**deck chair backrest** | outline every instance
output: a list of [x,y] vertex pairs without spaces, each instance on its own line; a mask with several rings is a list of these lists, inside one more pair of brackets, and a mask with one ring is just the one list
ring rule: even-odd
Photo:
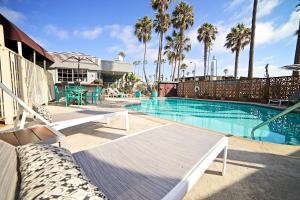
[[0,87],[4,92],[10,96],[25,110],[30,113],[38,119],[40,120],[47,125],[50,125],[50,122],[48,121],[39,114],[32,109],[23,101],[18,97],[10,91],[10,89],[6,87],[3,83],[0,83]]
[[108,93],[114,94],[117,95],[117,94],[112,88],[108,88]]
[[17,163],[17,154],[15,148],[9,144],[0,140],[0,192],[0,199],[6,199],[10,200],[15,199],[15,195],[16,193],[18,180]]

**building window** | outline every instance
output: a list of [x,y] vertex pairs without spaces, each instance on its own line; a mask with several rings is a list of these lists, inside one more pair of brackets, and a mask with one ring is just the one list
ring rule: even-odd
[[81,80],[79,81],[86,82],[87,82],[87,70],[83,69],[79,69],[79,73],[78,74],[78,69],[73,69],[74,81],[78,81],[79,78]]
[[58,82],[71,82],[78,81],[79,78],[82,82],[87,82],[87,70],[85,69],[79,69],[79,75],[77,69],[57,69],[58,75]]

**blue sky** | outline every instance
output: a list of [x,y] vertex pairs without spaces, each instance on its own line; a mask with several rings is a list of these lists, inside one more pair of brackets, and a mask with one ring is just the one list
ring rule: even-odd
[[[129,62],[143,59],[143,47],[134,36],[133,30],[136,20],[146,15],[152,17],[154,13],[150,5],[150,0],[113,0],[107,1],[91,0],[87,1],[73,0],[0,0],[0,12],[19,26],[25,32],[49,51],[77,51],[97,56],[103,59],[115,59],[119,51],[125,51],[127,55],[125,60]],[[269,71],[272,76],[290,75],[292,73],[278,67],[293,63],[296,41],[294,34],[299,25],[300,13],[295,12],[295,5],[299,2],[296,0],[260,0],[257,23],[254,70],[254,76],[263,77],[265,64],[270,63]],[[196,63],[196,74],[203,74],[203,45],[196,40],[198,27],[205,22],[212,23],[218,27],[217,39],[212,47],[211,55],[215,55],[218,60],[218,71],[221,75],[226,67],[229,71],[228,75],[233,75],[234,55],[230,51],[224,48],[225,38],[230,28],[241,22],[251,26],[252,0],[187,0],[186,2],[193,6],[195,18],[194,26],[187,31],[187,35],[191,38],[192,50],[187,54],[185,62],[190,66],[187,71],[192,71],[194,66],[190,62]],[[148,46],[148,74],[154,74],[154,66],[153,62],[157,57],[158,35],[153,33],[152,39]],[[239,76],[247,76],[249,48],[247,46],[241,54],[239,69]],[[179,1],[175,1],[169,9],[170,14]],[[164,71],[168,75],[171,68],[166,65]]]

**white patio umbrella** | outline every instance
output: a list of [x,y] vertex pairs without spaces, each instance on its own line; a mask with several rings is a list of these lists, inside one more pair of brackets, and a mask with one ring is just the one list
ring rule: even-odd
[[92,56],[91,56],[78,53],[73,53],[73,52],[71,53],[66,53],[65,55],[69,56],[64,60],[62,62],[70,61],[74,60],[72,61],[77,61],[78,65],[77,64],[78,68],[77,75],[78,80],[76,80],[80,83],[81,80],[80,80],[79,76],[80,62],[84,60],[85,61],[91,62],[89,63],[97,66],[99,65],[91,59],[93,58],[97,58]]

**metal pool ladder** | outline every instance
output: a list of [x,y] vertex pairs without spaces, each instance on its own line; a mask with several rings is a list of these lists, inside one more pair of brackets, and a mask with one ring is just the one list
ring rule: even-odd
[[292,106],[287,108],[278,114],[267,120],[268,121],[263,122],[260,124],[254,127],[251,132],[251,137],[254,138],[254,133],[255,131],[263,126],[267,125],[268,124],[272,121],[277,119],[282,116],[283,116],[296,109],[300,107],[300,102],[298,102],[298,103]]

